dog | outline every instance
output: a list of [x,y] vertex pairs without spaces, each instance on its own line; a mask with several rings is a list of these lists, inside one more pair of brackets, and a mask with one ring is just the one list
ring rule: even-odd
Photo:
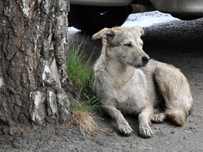
[[119,27],[115,27],[113,28],[105,28],[96,33],[92,37],[92,39],[102,39],[103,46],[102,47],[101,54],[96,62],[94,66],[94,77],[93,88],[98,96],[100,97],[102,105],[102,110],[111,116],[115,121],[120,132],[125,135],[130,135],[133,131],[123,114],[134,114],[138,115],[139,131],[140,136],[147,138],[151,137],[153,133],[150,127],[151,122],[161,123],[166,119],[170,120],[175,124],[179,126],[183,126],[187,117],[190,113],[193,101],[189,84],[186,78],[179,69],[171,65],[151,59],[143,50],[143,42],[141,38],[144,34],[144,30],[140,27],[127,28]]

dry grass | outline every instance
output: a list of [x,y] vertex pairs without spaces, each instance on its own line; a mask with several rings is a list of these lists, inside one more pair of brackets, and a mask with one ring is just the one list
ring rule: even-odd
[[72,102],[72,107],[71,114],[72,112],[69,125],[75,125],[79,127],[81,132],[84,134],[85,131],[92,135],[96,135],[98,133],[102,131],[98,126],[95,121],[95,111],[99,109],[100,105],[100,101],[99,103],[97,97],[92,97],[91,99],[85,100],[83,99],[82,101],[81,98],[80,94],[79,92],[77,99]]
[[72,110],[72,114],[70,119],[70,123],[68,124],[73,125],[75,125],[79,127],[81,132],[84,134],[85,131],[92,135],[97,135],[100,131],[101,133],[101,130],[97,125],[94,119],[95,118],[94,114],[90,113],[91,112],[77,110],[73,109],[75,110]]

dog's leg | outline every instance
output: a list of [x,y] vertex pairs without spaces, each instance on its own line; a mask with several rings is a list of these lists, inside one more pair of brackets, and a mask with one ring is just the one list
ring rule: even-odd
[[159,108],[155,108],[153,109],[154,113],[154,114],[151,120],[152,122],[157,123],[162,123],[167,117],[165,113],[161,110]]
[[151,120],[152,120],[152,122],[158,123],[162,123],[166,118],[166,116],[167,118],[166,113],[157,113],[155,114],[154,114]]
[[146,108],[142,110],[142,112],[138,115],[139,127],[139,132],[142,137],[144,137],[148,138],[152,136],[153,134],[153,133],[149,125],[149,124],[151,120],[152,113],[152,109],[150,108]]
[[107,105],[109,106],[103,106],[103,110],[109,114],[116,122],[119,130],[122,134],[126,135],[130,135],[132,131],[133,131],[128,123],[121,112],[113,106]]
[[185,121],[186,118],[192,105],[192,97],[190,92],[190,88],[186,78],[184,76],[178,69],[171,66],[166,66],[168,65],[163,64],[163,66],[158,67],[155,71],[155,79],[157,83],[160,92],[164,98],[165,100],[165,104],[166,110],[164,114],[162,115],[165,120],[166,116],[168,118],[174,123],[179,126],[180,126],[184,125]]

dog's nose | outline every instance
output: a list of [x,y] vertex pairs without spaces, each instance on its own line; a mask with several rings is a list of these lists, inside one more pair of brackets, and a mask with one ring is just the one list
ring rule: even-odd
[[150,58],[151,57],[145,56],[142,57],[143,64],[147,64],[149,62]]

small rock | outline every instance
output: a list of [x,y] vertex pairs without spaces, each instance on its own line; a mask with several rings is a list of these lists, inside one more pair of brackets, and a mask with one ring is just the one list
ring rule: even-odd
[[175,134],[175,131],[171,131],[172,134]]

